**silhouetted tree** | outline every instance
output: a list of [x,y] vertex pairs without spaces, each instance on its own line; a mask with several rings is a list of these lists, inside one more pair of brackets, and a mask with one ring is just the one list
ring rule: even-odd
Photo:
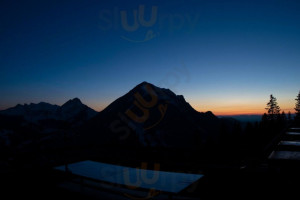
[[288,120],[287,119],[286,115],[284,111],[282,111],[281,115],[281,119],[284,121]]
[[297,97],[295,100],[296,100],[295,109],[296,113],[294,114],[296,114],[295,118],[298,122],[300,119],[300,90]]
[[265,112],[262,117],[262,121],[261,119],[262,123],[267,123],[268,119],[268,116]]
[[267,107],[265,108],[268,112],[268,118],[271,120],[278,119],[278,117],[280,114],[280,107],[278,105],[277,100],[271,93],[270,97],[270,101],[267,103]]
[[282,126],[285,126],[287,123],[287,119],[286,115],[284,111],[282,111],[282,112],[278,121],[279,121]]
[[292,116],[290,110],[288,113],[288,118],[287,118],[290,123],[292,120]]

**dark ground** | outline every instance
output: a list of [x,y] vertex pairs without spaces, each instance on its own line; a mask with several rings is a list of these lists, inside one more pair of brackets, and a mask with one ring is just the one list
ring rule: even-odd
[[[273,167],[267,163],[266,163],[254,168],[242,168],[244,169],[223,168],[204,171],[205,177],[201,179],[194,189],[189,189],[182,194],[185,195],[202,199],[210,199],[223,198],[230,199],[267,198],[284,197],[285,199],[294,197],[298,195],[300,183],[299,182],[300,174],[298,170],[300,168],[294,164],[286,169],[283,167],[279,168]],[[65,199],[63,198],[72,199],[95,199],[95,197],[90,197],[89,195],[81,194],[80,191],[76,192],[71,192],[67,190],[59,188],[57,185],[65,180],[65,176],[62,174],[50,169],[45,169],[41,170],[27,170],[15,172],[11,171],[1,175],[1,191],[2,195],[7,195],[11,200],[21,196],[24,199]],[[97,197],[99,199],[106,199],[111,197],[104,192],[102,195]]]

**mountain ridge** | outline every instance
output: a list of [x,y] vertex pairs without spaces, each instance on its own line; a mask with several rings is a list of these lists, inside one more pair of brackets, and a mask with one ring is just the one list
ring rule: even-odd
[[59,106],[55,104],[52,104],[44,102],[37,103],[23,104],[24,105],[18,104],[13,107],[0,111],[1,116],[2,115],[19,116],[23,116],[25,120],[35,123],[41,120],[46,120],[50,119],[59,120],[72,121],[74,117],[78,117],[75,115],[84,114],[85,111],[87,120],[88,120],[98,113],[96,111],[82,103],[80,99],[76,97],[67,101],[63,105]]
[[[6,148],[18,149],[18,151],[26,151],[30,152],[37,147],[46,151],[55,151],[61,149],[77,149],[77,153],[88,157],[92,155],[109,159],[118,159],[129,156],[129,160],[155,158],[172,156],[177,159],[185,159],[186,156],[190,157],[197,156],[214,147],[218,146],[222,140],[227,142],[226,137],[229,136],[233,129],[234,120],[220,119],[211,112],[198,112],[186,101],[183,95],[177,95],[169,89],[161,88],[147,82],[143,82],[132,89],[114,101],[101,112],[93,111],[91,116],[89,113],[89,107],[85,105],[77,98],[72,99],[60,106],[50,104],[43,102],[36,104],[17,105],[5,111],[0,111],[0,143]],[[14,109],[21,112],[24,116],[28,114],[27,121],[18,116],[8,115],[4,115],[5,112],[14,111]],[[31,116],[37,116],[35,119]],[[40,108],[44,108],[41,112]]]
[[142,82],[125,94],[114,101],[88,122],[82,129],[82,139],[92,143],[105,144],[120,144],[132,146],[133,145],[169,147],[184,147],[193,146],[210,141],[214,141],[218,138],[221,125],[228,122],[217,117],[210,111],[206,112],[198,112],[184,99],[183,95],[177,95],[169,89],[161,88],[147,82]]

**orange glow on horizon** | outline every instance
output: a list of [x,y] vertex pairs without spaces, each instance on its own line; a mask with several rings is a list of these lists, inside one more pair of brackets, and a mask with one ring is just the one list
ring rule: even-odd
[[[256,108],[262,106],[251,105],[247,105],[249,106],[235,106],[217,107],[212,107],[214,106],[206,107],[194,107],[197,111],[202,112],[210,111],[214,113],[216,115],[225,115],[223,116],[230,115],[262,115],[268,111],[263,107],[264,108]],[[289,112],[291,112],[291,114],[294,114],[295,112],[293,108],[288,107],[284,107],[281,109],[281,113],[283,110],[286,114]]]
[[[196,108],[194,109],[200,112],[205,112],[210,111],[215,115],[219,116],[220,115],[224,116],[228,115],[262,115],[267,112],[266,111],[263,107],[263,109],[243,108],[239,108],[232,106],[234,107],[218,108],[208,108],[206,109],[193,107]],[[102,105],[100,106],[92,106],[92,108],[98,112],[99,112],[106,108],[108,106]],[[282,112],[283,110],[286,114],[290,111],[293,115],[295,113],[293,108],[289,108],[291,109],[281,109]]]
[[[234,110],[234,108],[230,109],[232,110],[228,109],[230,110],[225,109],[227,110],[221,110],[223,109],[218,110],[214,109],[208,110],[206,111],[210,111],[214,114],[218,116],[219,115],[225,115],[223,116],[229,115],[227,116],[232,115],[263,115],[265,112],[266,111],[261,109],[253,110],[248,110],[250,109],[242,110]],[[205,111],[200,111],[203,112],[207,112]]]
[[[200,112],[204,112],[209,111],[213,112],[215,115],[262,115],[267,112],[266,107],[269,101],[269,97],[264,95],[245,95],[233,94],[235,95],[221,96],[223,97],[213,96],[190,96],[187,100],[194,109]],[[295,106],[295,97],[281,94],[276,96],[277,98],[277,102],[281,109],[281,112],[289,113],[290,111],[293,115],[295,112],[294,108]]]
[[[215,115],[219,116],[220,115],[225,115],[223,116],[230,115],[262,115],[268,111],[265,110],[266,104],[266,102],[251,102],[246,103],[242,102],[230,102],[226,101],[221,104],[220,102],[208,101],[202,101],[201,104],[195,101],[194,102],[190,102],[190,105],[196,110],[200,112],[205,112],[210,111]],[[293,101],[287,102],[289,101],[283,101],[278,103],[283,106],[281,108],[281,113],[283,110],[286,114],[290,111],[293,115],[295,113]],[[109,100],[100,104],[96,102],[90,102],[89,106],[95,110],[99,112],[106,108],[111,103],[114,101],[109,102]]]

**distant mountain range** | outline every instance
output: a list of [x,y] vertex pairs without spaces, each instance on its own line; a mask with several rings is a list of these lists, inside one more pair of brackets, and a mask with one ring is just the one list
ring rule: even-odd
[[26,121],[34,123],[38,123],[39,121],[46,120],[58,120],[67,121],[73,123],[81,123],[90,119],[98,113],[96,111],[83,104],[77,97],[68,101],[64,104],[62,106],[54,105],[47,103],[43,102],[36,104],[32,103],[28,105],[29,104],[20,105],[19,103],[17,106],[4,110],[0,111],[0,115],[19,116],[23,117]]
[[[245,114],[246,115],[227,115],[223,116],[221,115],[217,117],[224,118],[232,118],[239,121],[243,124],[252,123],[260,122],[262,119],[262,115],[263,117],[262,113],[261,115],[258,114],[254,115],[248,114],[249,115]],[[294,118],[295,116],[295,114],[291,114],[291,117]],[[286,116],[287,117],[288,117],[287,113]]]
[[97,114],[97,112],[82,103],[77,97],[68,101],[61,106],[51,104],[43,102],[36,104],[33,103],[29,104],[20,105],[4,110],[0,111],[0,152],[2,148],[8,147],[12,149],[18,149],[22,152],[27,151],[37,145],[39,149],[51,149],[60,148],[65,145],[64,141],[66,136],[70,137],[74,137],[75,131],[77,128],[81,126]]
[[229,117],[237,120],[244,123],[251,122],[249,123],[260,122],[262,118],[262,115],[226,115],[224,116],[219,116],[217,117],[224,118],[229,118]]

